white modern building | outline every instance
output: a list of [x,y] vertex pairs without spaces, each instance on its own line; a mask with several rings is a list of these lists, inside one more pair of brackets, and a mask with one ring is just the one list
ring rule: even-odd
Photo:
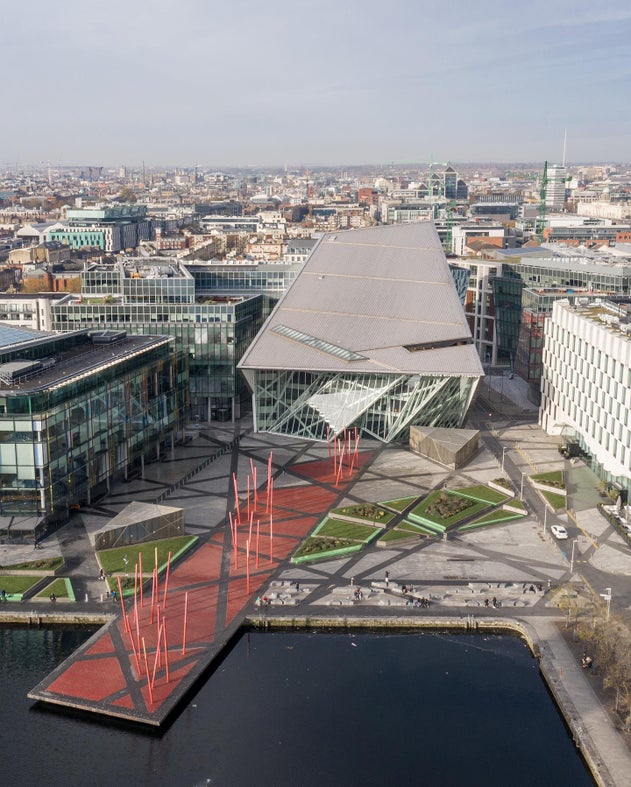
[[555,165],[549,165],[547,172],[548,181],[546,191],[545,205],[547,210],[562,210],[565,204],[566,194],[567,171],[565,166]]
[[548,433],[561,435],[563,439],[577,442],[592,458],[592,467],[603,480],[616,482],[626,489],[631,482],[631,424],[628,417],[631,405],[631,301],[622,298],[611,301],[584,298],[572,305],[567,301],[556,301],[551,316],[545,321],[540,423]]

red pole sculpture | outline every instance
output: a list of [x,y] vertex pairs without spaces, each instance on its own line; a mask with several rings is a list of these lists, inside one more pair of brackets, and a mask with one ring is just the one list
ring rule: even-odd
[[256,568],[260,567],[259,566],[259,548],[260,526],[260,520],[257,520],[256,543]]
[[183,620],[183,630],[182,651],[182,655],[185,655],[186,651],[186,637],[187,627],[188,605],[188,591],[186,591],[185,594],[184,617]]
[[163,598],[163,609],[166,609],[167,605],[167,597],[168,587],[170,572],[170,565],[172,553],[171,554],[171,550],[168,554],[165,582]]
[[258,507],[258,499],[257,476],[257,468],[253,466],[253,474],[254,496],[254,505],[255,511]]
[[[353,453],[351,450],[351,434],[352,433],[348,432],[348,448],[346,452],[348,455],[348,459],[346,463],[347,467],[352,468],[353,464],[352,459],[353,461]],[[351,477],[351,473],[349,469],[348,475],[349,479]]]
[[344,448],[344,444],[342,444],[341,449],[340,457],[339,466],[336,476],[336,480],[335,484],[336,488],[338,486],[343,467]]
[[139,651],[140,649],[140,631],[138,610],[137,597],[134,597],[134,614],[135,618],[136,638],[136,642]]
[[154,552],[154,566],[157,571],[158,565],[158,549],[156,545]]
[[249,538],[246,542],[246,593],[250,596],[250,578],[249,565],[250,547],[250,543]]
[[150,619],[150,623],[153,624],[154,612],[155,599],[156,587],[156,569],[154,568],[152,575],[152,585],[151,604]]
[[153,694],[151,682],[149,676],[150,675],[149,670],[145,640],[143,636],[142,641],[142,646],[144,654],[144,659],[147,678],[147,683],[149,694],[151,704],[153,704]]
[[237,479],[235,473],[233,473],[233,481],[235,500],[236,514],[238,522],[240,523],[240,509],[238,489]]
[[250,495],[250,477],[248,474],[247,479],[247,518],[249,521],[250,517],[251,510]]
[[167,637],[166,616],[163,620],[164,636],[163,638],[164,642],[164,650],[165,670],[167,685],[170,681],[169,666],[169,655]]
[[151,681],[151,688],[153,689],[155,682],[156,673],[159,661],[160,655],[160,646],[162,638],[162,626],[160,626],[158,631],[158,635],[156,647],[153,670]]
[[[158,633],[159,633],[161,625],[160,609],[160,605],[158,603],[157,605],[157,624]],[[157,655],[158,660],[159,664],[161,662],[161,658],[160,653],[158,648]]]
[[142,609],[144,605],[143,596],[143,583],[142,560],[142,554],[143,553],[139,552],[139,575],[140,597],[140,605]]
[[[137,594],[135,591],[134,596],[134,621],[136,621],[138,616],[137,613]],[[137,570],[137,565],[136,568]]]
[[252,536],[253,522],[253,518],[254,512],[252,512],[250,517],[249,528],[249,534],[248,539],[251,543]]
[[138,590],[138,565],[136,562],[134,570],[134,600],[137,596]]
[[117,575],[118,590],[120,599],[122,613],[124,626],[127,633],[131,634],[131,630],[126,611],[123,596],[120,575]]
[[133,653],[136,665],[138,677],[142,674],[141,664],[140,664],[138,652],[134,641],[134,637],[130,634],[130,639]]
[[267,490],[266,512],[269,512],[270,504],[270,492],[272,480],[272,460],[273,452],[270,452],[268,460]]
[[274,562],[273,561],[273,515],[271,511],[270,513],[270,563]]
[[337,471],[337,437],[334,433],[333,438],[333,445],[334,473],[338,472]]
[[355,444],[353,458],[353,465],[357,464],[359,467],[358,454],[358,450],[359,446],[360,438],[357,428],[355,430]]

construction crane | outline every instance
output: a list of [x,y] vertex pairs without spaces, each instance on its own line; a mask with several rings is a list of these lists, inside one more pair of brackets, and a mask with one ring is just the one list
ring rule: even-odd
[[540,244],[542,243],[544,238],[543,234],[545,226],[546,212],[546,206],[547,188],[549,180],[547,172],[548,168],[548,162],[545,160],[543,174],[540,185],[538,212],[536,222],[535,231]]

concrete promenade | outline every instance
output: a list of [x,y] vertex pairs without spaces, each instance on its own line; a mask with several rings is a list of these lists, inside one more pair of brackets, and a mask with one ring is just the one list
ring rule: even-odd
[[[540,652],[542,670],[599,784],[625,784],[631,764],[629,752],[589,683],[595,679],[581,669],[558,629],[564,618],[557,607],[555,589],[563,585],[578,589],[602,581],[621,588],[631,570],[630,552],[595,511],[597,501],[596,483],[588,491],[584,467],[568,468],[556,450],[557,440],[548,438],[527,418],[485,407],[476,412],[489,437],[479,455],[461,471],[451,472],[398,447],[362,441],[362,467],[337,487],[329,471],[326,446],[250,433],[248,423],[241,423],[237,434],[229,424],[204,425],[190,433],[191,443],[177,450],[175,460],[146,466],[145,478],[118,486],[107,499],[77,515],[67,527],[45,541],[40,555],[64,554],[79,603],[63,608],[70,615],[117,615],[79,653],[38,686],[31,696],[150,723],[162,723],[246,618],[341,622],[363,625],[372,619],[412,625],[451,621],[463,627],[494,625],[506,619],[525,629]],[[103,583],[98,582],[90,534],[132,500],[160,501],[186,510],[187,531],[200,536],[201,546],[173,572],[173,587],[169,591],[169,651],[173,657],[171,683],[165,683],[164,663],[156,665],[158,700],[149,701],[145,666],[137,664],[117,608],[101,597]],[[523,497],[532,515],[524,520],[468,533],[383,549],[372,546],[351,557],[294,567],[287,559],[300,541],[332,506],[425,494],[447,483],[451,487],[485,483],[501,475],[501,463],[519,491],[524,478]],[[241,563],[236,567],[225,517],[235,508],[230,475],[236,471],[242,490],[252,461],[263,479],[270,449],[273,453],[275,481],[273,556],[268,532],[263,535],[258,571],[253,565],[248,595],[241,547]],[[582,474],[570,506],[578,523],[574,573],[570,572],[568,545],[554,541],[544,529],[542,501],[526,481],[529,474],[559,468]],[[37,604],[32,600],[4,605],[0,614],[5,619],[31,616],[42,621],[62,616],[61,605]],[[184,597],[187,591],[196,619],[183,655],[180,622]],[[5,564],[35,557],[31,545],[0,545],[0,562]],[[403,583],[430,600],[430,608],[410,607],[400,591]],[[140,615],[148,653],[155,654],[155,648],[145,610]],[[265,608],[255,606],[254,598],[266,595],[271,603]],[[362,588],[362,600],[356,601],[351,586]],[[586,583],[582,579],[589,569],[599,572]],[[574,528],[571,517],[556,518]],[[484,606],[495,596],[498,607]]]

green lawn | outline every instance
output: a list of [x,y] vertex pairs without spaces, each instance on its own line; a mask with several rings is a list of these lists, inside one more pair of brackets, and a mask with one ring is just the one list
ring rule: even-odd
[[387,543],[406,538],[418,537],[430,535],[436,535],[435,531],[425,527],[404,520],[393,529],[385,533],[380,537],[379,542]]
[[313,535],[320,537],[328,537],[338,539],[348,539],[352,541],[367,542],[379,532],[375,527],[335,519],[331,517],[326,519]]
[[528,510],[526,508],[520,500],[516,499],[511,499],[506,505],[514,509],[518,509],[525,512]]
[[413,496],[392,500],[384,501],[380,501],[380,505],[394,510],[398,512],[402,512],[411,505],[418,500],[418,496]]
[[[131,546],[99,551],[96,553],[98,561],[105,572],[110,573],[129,574],[133,580],[135,564],[139,561],[139,553],[142,554],[143,575],[151,574],[155,564],[155,550],[158,549],[158,568],[166,565],[170,551],[173,559],[179,553],[191,548],[198,540],[198,536],[179,536],[173,538],[157,540]],[[124,560],[126,556],[129,562],[126,567]]]
[[449,491],[453,494],[483,502],[493,505],[497,505],[506,501],[510,496],[493,489],[484,485],[478,485]]
[[58,578],[48,585],[39,593],[34,598],[49,598],[50,595],[54,593],[57,598],[69,598],[70,595],[68,585],[69,580],[62,578]]
[[537,482],[547,484],[560,485],[559,488],[565,488],[565,477],[564,471],[560,470],[558,471],[552,471],[531,476],[531,480]]
[[40,559],[4,566],[1,567],[6,570],[26,570],[49,571],[53,571],[62,566],[64,561],[62,557]]
[[0,576],[0,591],[5,590],[7,595],[16,594],[24,594],[32,587],[41,581],[42,581],[42,577],[30,575],[24,575],[20,576]]
[[405,539],[421,538],[421,533],[418,531],[405,530],[397,527],[391,530],[384,532],[382,536],[379,538],[378,543],[393,543]]
[[499,509],[493,511],[473,522],[458,528],[459,532],[463,532],[480,527],[523,518],[524,514],[520,514]]
[[554,510],[562,509],[566,507],[566,498],[564,495],[560,495],[550,492],[543,490],[538,490],[542,495],[550,504]]

